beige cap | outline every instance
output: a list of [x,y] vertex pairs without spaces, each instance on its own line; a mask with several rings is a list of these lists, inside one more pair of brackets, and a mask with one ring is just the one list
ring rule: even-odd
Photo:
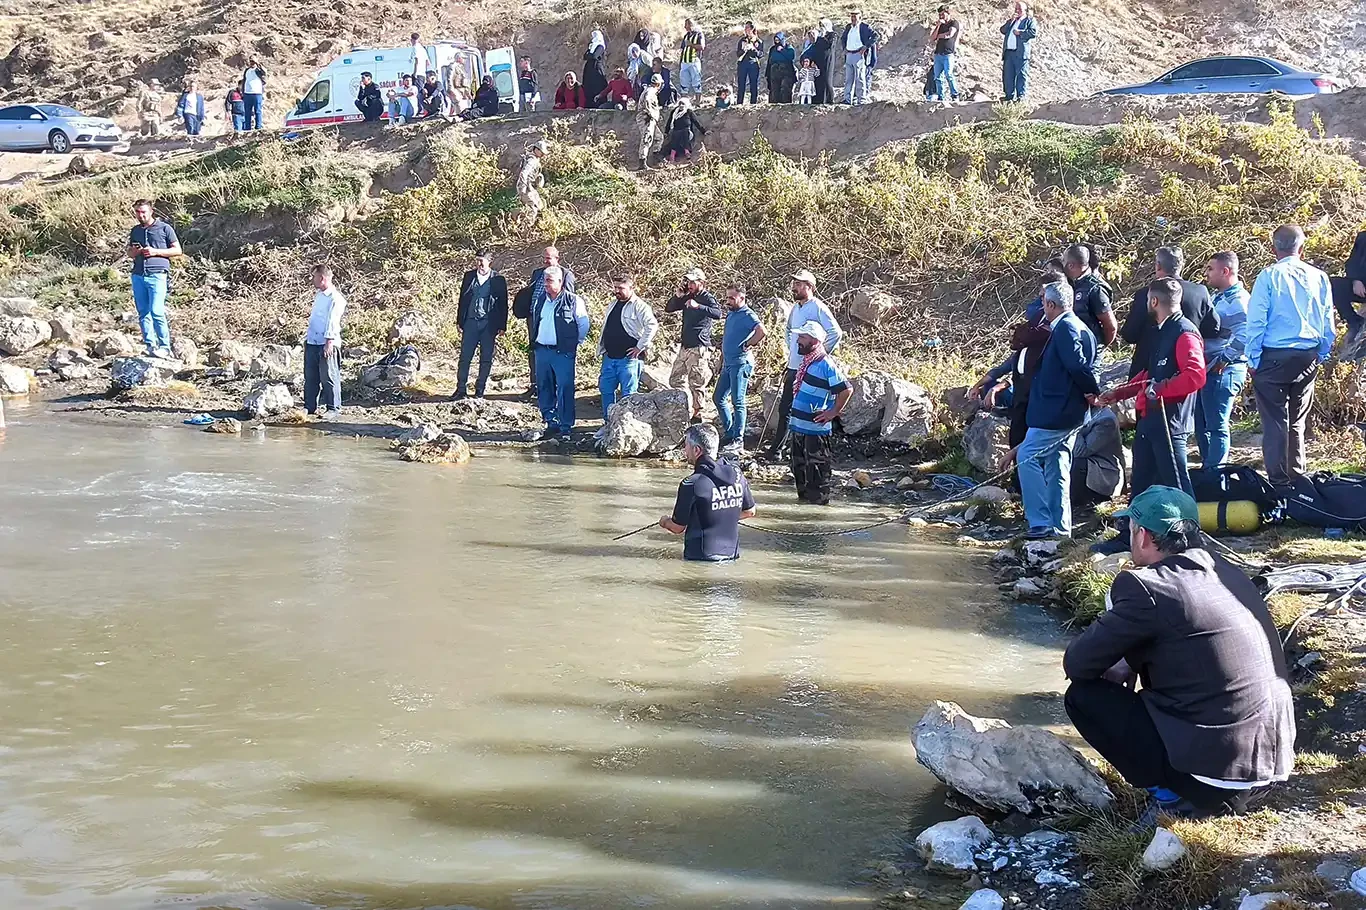
[[798,271],[792,275],[792,280],[803,282],[809,284],[814,290],[817,283],[816,277],[808,270],[803,269]]
[[707,280],[704,272],[699,268],[695,266],[687,271],[683,277],[685,280],[702,282]]

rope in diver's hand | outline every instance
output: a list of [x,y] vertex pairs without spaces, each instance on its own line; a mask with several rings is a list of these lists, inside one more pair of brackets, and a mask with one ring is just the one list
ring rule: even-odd
[[658,522],[653,522],[636,529],[617,536],[612,538],[613,542],[622,540],[643,532],[658,526]]

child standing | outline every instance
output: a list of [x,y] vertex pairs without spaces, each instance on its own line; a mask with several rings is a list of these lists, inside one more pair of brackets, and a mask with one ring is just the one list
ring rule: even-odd
[[799,80],[797,96],[798,104],[809,105],[814,103],[816,79],[820,71],[809,58],[803,60],[798,76]]

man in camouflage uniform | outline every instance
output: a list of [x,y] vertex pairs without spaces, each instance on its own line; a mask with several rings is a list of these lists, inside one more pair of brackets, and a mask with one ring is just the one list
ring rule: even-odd
[[655,150],[656,145],[661,136],[659,125],[661,113],[659,99],[659,93],[663,84],[663,80],[661,74],[654,74],[647,85],[643,86],[637,102],[637,123],[640,133],[640,139],[638,153],[641,170],[649,170],[649,157]]
[[548,150],[548,142],[541,140],[528,148],[516,184],[517,195],[528,208],[530,224],[534,226],[545,207],[539,191],[544,186],[541,159]]
[[139,93],[138,102],[138,109],[141,126],[140,135],[154,138],[160,136],[163,116],[162,111],[162,86],[159,79],[153,78],[147,87]]

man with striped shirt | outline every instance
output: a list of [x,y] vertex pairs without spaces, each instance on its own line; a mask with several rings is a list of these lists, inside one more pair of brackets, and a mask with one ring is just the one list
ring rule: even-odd
[[797,328],[797,347],[801,360],[794,379],[794,391],[789,423],[791,434],[791,466],[799,500],[824,505],[829,503],[831,487],[832,457],[831,435],[833,422],[843,411],[852,395],[852,389],[844,373],[825,351],[826,329],[819,321],[811,320]]

